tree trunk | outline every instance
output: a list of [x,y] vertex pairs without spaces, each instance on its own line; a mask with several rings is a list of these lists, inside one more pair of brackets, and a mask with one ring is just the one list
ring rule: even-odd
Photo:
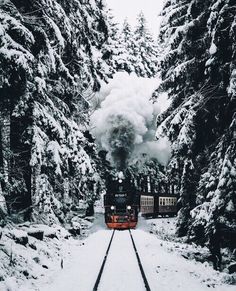
[[[40,179],[41,167],[38,163],[38,165],[33,166],[31,172],[31,193],[32,207],[33,209],[32,213],[36,215],[36,217],[39,211],[40,193]],[[33,219],[35,218],[33,217],[32,217]]]
[[0,182],[0,207],[7,215],[7,208],[6,199],[9,195],[9,175],[11,154],[10,145],[10,114],[11,113],[6,110],[0,113],[0,173],[1,177]]

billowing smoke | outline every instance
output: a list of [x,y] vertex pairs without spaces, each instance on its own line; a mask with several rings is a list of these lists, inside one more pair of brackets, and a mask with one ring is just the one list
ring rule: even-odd
[[122,169],[126,168],[127,164],[128,161],[132,152],[133,152],[135,139],[135,130],[133,124],[122,115],[116,115],[114,116],[110,116],[110,122],[111,126],[109,131],[108,134],[108,140],[110,148],[110,154],[118,169],[122,170]]
[[157,104],[153,105],[150,99],[159,82],[159,79],[152,79],[140,78],[133,74],[130,75],[124,72],[119,72],[114,77],[109,84],[103,84],[102,88],[97,97],[97,101],[98,109],[96,109],[91,117],[91,125],[92,131],[101,147],[107,151],[110,159],[118,169],[124,168],[141,154],[144,153],[150,156],[158,159],[161,164],[166,164],[170,155],[170,149],[169,142],[165,139],[155,140],[155,123],[156,115],[163,109]]

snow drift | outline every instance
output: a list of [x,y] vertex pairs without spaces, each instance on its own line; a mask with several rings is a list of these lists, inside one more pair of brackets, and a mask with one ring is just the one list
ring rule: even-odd
[[109,84],[103,84],[100,92],[97,97],[97,105],[98,109],[94,111],[91,117],[91,125],[92,131],[101,147],[108,152],[108,156],[115,166],[119,169],[125,168],[134,158],[143,153],[147,154],[158,159],[161,164],[166,164],[169,158],[170,152],[170,147],[167,139],[161,139],[155,142],[155,121],[156,115],[160,112],[161,108],[158,104],[154,105],[151,99],[152,94],[159,84],[159,79],[138,78],[134,73],[130,75],[125,72],[118,72],[110,82]]

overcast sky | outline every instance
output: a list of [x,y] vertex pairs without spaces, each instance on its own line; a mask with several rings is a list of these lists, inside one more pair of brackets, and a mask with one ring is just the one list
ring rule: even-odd
[[126,17],[128,18],[128,22],[133,26],[137,25],[136,24],[136,19],[138,14],[139,14],[142,10],[145,15],[148,22],[148,24],[150,31],[154,34],[155,38],[158,34],[160,22],[160,17],[158,17],[163,5],[163,0],[105,0],[110,8],[113,10],[113,13],[117,22],[122,23]]

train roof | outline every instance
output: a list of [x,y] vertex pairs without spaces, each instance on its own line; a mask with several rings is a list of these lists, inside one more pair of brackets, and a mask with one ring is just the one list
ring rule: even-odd
[[157,197],[176,197],[177,199],[177,196],[178,195],[165,193],[151,192],[152,193],[148,192],[139,191],[139,195],[149,196],[153,196],[153,195]]

